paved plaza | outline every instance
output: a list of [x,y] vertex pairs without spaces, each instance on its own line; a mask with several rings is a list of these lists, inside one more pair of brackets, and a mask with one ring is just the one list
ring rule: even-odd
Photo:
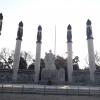
[[0,100],[100,100],[100,97],[98,96],[73,96],[59,95],[43,95],[29,94],[0,94]]

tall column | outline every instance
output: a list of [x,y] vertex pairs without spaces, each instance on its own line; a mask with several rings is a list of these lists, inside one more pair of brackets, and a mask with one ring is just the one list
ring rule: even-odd
[[21,21],[19,24],[18,32],[17,33],[16,44],[14,57],[13,70],[13,80],[15,83],[17,79],[17,75],[19,67],[20,55],[21,45],[23,33],[23,23]]
[[94,73],[96,69],[95,62],[94,49],[93,42],[92,29],[91,22],[92,21],[88,20],[87,19],[86,28],[87,41],[88,49],[89,62],[90,72],[90,81],[95,82],[93,81],[95,80]]
[[3,16],[1,12],[0,14],[0,34],[1,36],[2,24]]
[[67,65],[68,79],[69,82],[72,82],[72,76],[73,70],[73,66],[72,53],[72,38],[71,25],[68,25],[67,30],[67,54],[68,52],[67,63],[69,65]]
[[34,82],[37,83],[39,82],[39,79],[40,67],[41,53],[41,46],[42,32],[42,28],[39,24],[38,29],[37,35],[36,48],[36,55],[35,68],[35,75],[34,79],[35,77]]

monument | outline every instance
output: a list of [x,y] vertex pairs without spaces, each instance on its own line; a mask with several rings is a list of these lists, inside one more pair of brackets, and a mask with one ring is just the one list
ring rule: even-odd
[[21,44],[22,40],[23,32],[23,23],[22,20],[19,24],[18,32],[17,33],[16,44],[14,57],[13,70],[13,80],[15,83],[17,79],[17,75],[19,67],[20,55]]
[[1,12],[0,14],[0,34],[1,36],[2,24],[3,16]]
[[72,33],[71,28],[72,30],[70,23],[67,28],[67,51],[68,55],[67,60],[67,67],[68,77],[68,81],[71,82],[72,82],[72,78],[73,68],[72,55]]
[[49,53],[45,53],[45,56],[44,60],[45,64],[45,68],[43,68],[41,76],[41,82],[44,84],[55,84],[57,81],[57,72],[55,64],[55,57],[50,49]]
[[61,69],[57,70],[58,76],[58,83],[63,83],[61,84],[65,83],[65,72],[64,68],[59,68]]
[[35,68],[35,73],[34,82],[37,83],[39,82],[39,75],[40,69],[40,65],[41,51],[41,45],[42,41],[41,43],[42,35],[42,28],[39,24],[38,29],[37,35],[36,48],[36,55]]
[[45,55],[44,63],[45,61],[45,69],[53,70],[56,69],[55,62],[55,56],[53,55],[51,49],[48,54],[47,52]]
[[[17,35],[16,42],[14,58],[13,67],[12,69],[7,69],[3,66],[6,66],[6,63],[2,61],[4,59],[0,58],[0,67],[1,65],[0,72],[0,83],[11,83],[12,81],[15,82],[20,82],[21,84],[30,83],[28,84],[35,83],[43,82],[43,84],[58,84],[62,83],[61,84],[65,82],[65,75],[69,74],[68,75],[68,82],[71,83],[79,85],[80,83],[84,85],[90,84],[90,86],[92,82],[96,85],[100,85],[100,71],[98,68],[97,70],[95,64],[94,47],[93,41],[92,28],[91,22],[88,18],[86,25],[86,29],[87,43],[88,48],[89,66],[89,71],[88,69],[80,70],[82,69],[74,70],[73,67],[73,63],[72,54],[73,56],[72,47],[72,30],[71,25],[68,25],[67,30],[67,51],[68,55],[67,60],[67,64],[64,59],[64,61],[65,63],[63,67],[61,63],[59,64],[57,61],[55,66],[55,56],[50,49],[49,53],[46,53],[45,57],[43,60],[43,66],[40,62],[41,56],[41,47],[42,41],[41,43],[42,37],[42,28],[39,24],[38,29],[37,35],[36,48],[36,56],[35,67],[35,71],[27,69],[18,71],[19,67],[20,55],[21,45],[23,33],[23,23],[22,21],[19,23]],[[3,16],[1,12],[0,14],[0,34],[1,36],[2,24]],[[41,75],[41,80],[39,80],[39,75]],[[40,64],[42,65],[41,70],[40,68]],[[58,69],[57,65],[58,63],[59,68]]]
[[52,52],[50,49],[49,53],[45,53],[45,57],[44,60],[45,64],[45,68],[43,68],[41,76],[41,83],[46,84],[57,84],[60,83],[58,84],[62,83],[61,84],[65,82],[65,72],[63,68],[61,68],[58,70],[56,69],[55,60],[55,54],[54,56]]
[[91,22],[88,18],[86,25],[86,30],[87,40],[88,50],[89,60],[90,74],[90,81],[94,82],[95,78],[94,75],[95,69],[96,71],[95,60],[94,51],[93,40],[92,29]]

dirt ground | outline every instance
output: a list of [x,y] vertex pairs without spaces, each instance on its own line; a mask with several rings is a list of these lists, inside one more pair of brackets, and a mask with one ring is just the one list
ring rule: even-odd
[[0,94],[0,100],[100,100],[100,96],[73,96],[59,95],[43,95],[29,94]]

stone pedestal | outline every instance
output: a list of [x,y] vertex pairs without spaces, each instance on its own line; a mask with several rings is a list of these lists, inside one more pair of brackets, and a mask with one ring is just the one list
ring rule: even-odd
[[58,74],[58,83],[65,83],[65,70],[63,68],[59,68],[61,69],[57,70]]
[[73,62],[72,57],[72,42],[68,42],[67,45],[67,51],[68,55],[67,60],[67,67],[68,77],[68,81],[71,82],[72,82],[72,78],[73,68],[73,64],[72,60]]
[[16,45],[14,58],[13,69],[13,81],[16,81],[17,79],[17,75],[19,67],[20,55],[21,44],[21,40],[16,40]]
[[96,69],[95,65],[95,61],[94,50],[93,43],[93,39],[88,39],[87,42],[88,46],[88,50],[89,62],[90,76],[90,80],[94,82],[95,80],[94,73]]
[[52,70],[43,68],[45,69],[42,70],[41,79],[41,84],[46,84],[50,85],[53,84],[57,84],[58,82],[58,75],[57,70]]
[[64,84],[65,82],[65,73],[64,68],[63,70],[62,68],[58,70],[54,69],[56,70],[52,69],[45,69],[45,67],[42,71],[41,78],[41,84],[47,84],[49,85],[53,84],[51,85],[58,84]]
[[37,83],[39,82],[39,78],[40,68],[40,62],[41,58],[40,60],[41,48],[41,43],[38,43],[37,41],[36,51],[36,55],[35,68],[35,76],[34,80],[35,78],[34,82]]

